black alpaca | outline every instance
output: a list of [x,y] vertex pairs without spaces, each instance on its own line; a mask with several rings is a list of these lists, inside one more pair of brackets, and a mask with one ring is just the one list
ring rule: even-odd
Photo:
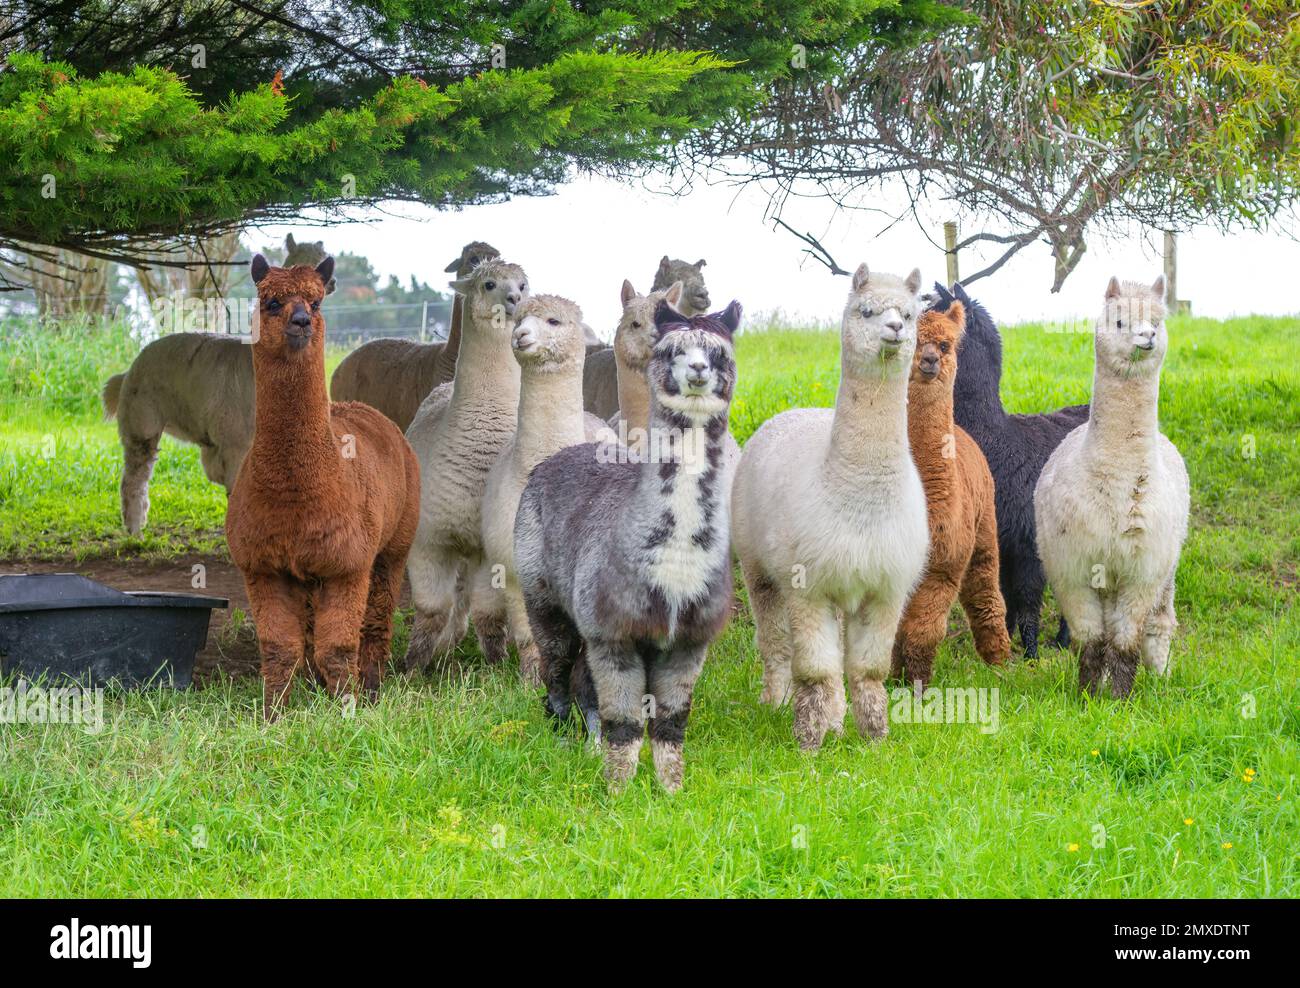
[[[1042,597],[1046,580],[1036,546],[1033,495],[1038,478],[1051,453],[1070,431],[1088,419],[1089,405],[1073,405],[1045,414],[1007,414],[999,392],[1002,369],[1002,350],[999,332],[987,311],[978,302],[972,301],[959,283],[950,292],[937,283],[930,308],[945,312],[954,299],[961,302],[966,309],[965,332],[958,345],[958,365],[954,388],[954,420],[976,441],[986,458],[995,482],[995,506],[999,541],[1001,590],[1006,604],[1008,633],[1018,633],[1027,659],[1037,656]],[[1058,647],[1068,646],[1070,635],[1064,617],[1055,640]]]

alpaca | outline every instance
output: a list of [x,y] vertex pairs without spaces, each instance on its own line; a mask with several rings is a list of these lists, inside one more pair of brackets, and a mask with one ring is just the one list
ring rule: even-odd
[[[602,345],[588,349],[583,382],[584,407],[599,418],[616,424],[620,406],[620,389],[617,357],[614,347]],[[683,286],[673,307],[686,316],[706,313],[710,300],[701,272],[706,263],[703,259],[693,263],[671,259],[665,255],[658,266],[649,298],[657,299],[679,281]],[[638,321],[646,328],[653,328],[654,304],[635,306],[633,314],[628,312],[629,295],[636,296],[628,281],[624,281],[625,290],[622,295],[624,310],[619,329],[629,322]],[[615,346],[619,334],[616,329]]]
[[329,256],[316,267],[272,268],[260,253],[253,258],[250,270],[258,292],[258,332],[251,348],[256,388],[256,416],[253,442],[229,496],[225,527],[230,555],[243,574],[261,651],[265,718],[275,720],[310,640],[313,667],[331,695],[339,696],[361,687],[367,700],[377,696],[389,650],[392,618],[419,512],[419,468],[415,455],[398,429],[378,412],[362,403],[329,403],[324,376],[325,323],[319,309],[335,264]]
[[[100,395],[107,419],[117,418],[119,436],[125,457],[120,489],[123,522],[130,534],[138,534],[146,524],[149,508],[148,488],[163,433],[199,446],[202,468],[209,481],[223,485],[229,495],[254,434],[254,390],[252,353],[245,337],[221,333],[178,332],[162,336],[144,347],[126,372],[109,377]],[[315,266],[326,256],[322,242],[296,244],[291,234],[286,237],[286,266]],[[325,293],[335,289],[332,276]]]
[[1052,454],[1041,474],[1034,497],[1038,549],[1062,612],[1081,642],[1080,687],[1095,696],[1107,679],[1113,696],[1123,698],[1131,692],[1139,660],[1157,675],[1165,674],[1176,621],[1174,609],[1175,576],[1189,521],[1189,478],[1179,451],[1158,429],[1159,372],[1168,346],[1164,302],[1164,279],[1162,275],[1150,286],[1111,278],[1094,334],[1095,366],[1090,419],[1072,431]]
[[659,335],[648,371],[652,386],[651,421],[658,433],[677,437],[659,461],[609,461],[592,445],[569,446],[535,468],[521,497],[515,524],[515,558],[527,615],[545,667],[548,715],[560,721],[569,717],[573,681],[587,686],[576,697],[586,723],[593,727],[597,712],[605,753],[605,776],[612,790],[620,790],[635,774],[648,718],[656,774],[666,790],[677,791],[683,780],[683,742],[694,686],[709,646],[728,619],[733,591],[727,529],[731,473],[721,454],[736,371],[731,340],[740,322],[741,308],[735,301],[722,313],[686,318],[661,303],[655,312]]
[[806,751],[819,748],[828,730],[842,731],[845,704],[842,677],[847,674],[859,734],[876,740],[888,734],[884,680],[890,672],[892,643],[908,597],[925,568],[929,538],[925,493],[907,441],[907,388],[915,346],[920,272],[915,270],[905,279],[869,271],[864,262],[855,272],[841,323],[841,381],[834,409],[800,409],[785,411],[764,423],[745,445],[733,490],[733,546],[740,562],[756,622],[758,647],[765,663],[763,701],[780,706],[790,692],[793,677],[795,737]]
[[[1008,633],[1018,632],[1026,659],[1037,658],[1040,619],[1045,578],[1036,545],[1033,492],[1045,462],[1065,436],[1088,418],[1088,405],[1069,406],[1044,414],[1006,414],[999,393],[1002,365],[1002,349],[999,333],[987,311],[957,284],[951,293],[936,283],[934,309],[943,312],[957,299],[966,311],[965,333],[959,345],[954,400],[954,421],[972,437],[985,456],[994,479],[1000,560],[1000,584],[1006,607]],[[1055,641],[1060,648],[1069,645],[1070,630],[1063,616]]]
[[[471,598],[471,580],[482,562],[482,500],[489,469],[514,432],[520,393],[520,368],[510,354],[516,309],[529,295],[527,276],[519,266],[497,259],[485,262],[451,286],[465,297],[463,330],[455,377],[428,395],[406,433],[420,461],[422,479],[420,521],[408,566],[415,617],[405,662],[408,671],[423,671],[434,657],[447,656],[467,632]],[[496,613],[480,614],[475,630],[502,644],[488,657],[491,661],[504,656],[505,624]]]
[[[496,628],[506,618],[518,648],[522,678],[528,685],[540,685],[540,656],[532,638],[515,567],[513,537],[515,519],[520,498],[532,469],[560,449],[586,442],[585,415],[582,409],[581,386],[585,347],[581,311],[575,304],[558,296],[535,295],[516,308],[517,323],[512,338],[512,349],[522,372],[516,431],[489,470],[483,498],[482,533],[486,571],[475,583],[475,596],[497,589],[498,612],[487,626]],[[485,654],[495,643],[480,641]],[[487,605],[475,603],[481,613]],[[500,579],[494,588],[492,575]]]
[[957,353],[965,316],[963,304],[954,301],[944,313],[925,311],[918,319],[916,346],[908,389],[907,426],[911,451],[925,490],[931,545],[924,576],[908,601],[893,646],[893,672],[923,688],[929,685],[935,652],[946,634],[948,614],[958,597],[966,612],[979,656],[989,665],[1003,665],[1011,655],[1005,608],[999,585],[997,530],[993,479],[983,454],[968,434],[953,422],[953,389],[957,368]]
[[[333,399],[361,401],[379,410],[404,430],[408,428],[425,397],[437,386],[451,380],[454,375],[462,332],[463,314],[463,296],[458,293],[453,298],[451,319],[445,343],[424,344],[413,340],[390,338],[372,340],[349,353],[337,367],[331,379],[330,392]],[[498,249],[482,242],[470,242],[445,269],[464,280],[480,263],[500,257]]]

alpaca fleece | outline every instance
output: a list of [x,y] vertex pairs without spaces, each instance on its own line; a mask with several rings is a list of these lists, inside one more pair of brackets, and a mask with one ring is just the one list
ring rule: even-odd
[[[359,401],[378,409],[404,431],[409,427],[426,396],[435,388],[453,379],[462,335],[464,296],[456,292],[453,298],[451,319],[446,342],[425,344],[405,339],[376,339],[356,348],[341,361],[331,378],[330,393],[335,400]],[[484,242],[471,242],[463,247],[461,254],[444,269],[447,273],[455,272],[457,278],[466,278],[479,264],[501,256],[497,249]]]
[[272,268],[257,254],[251,267],[259,298],[259,324],[252,349],[256,397],[256,421],[252,446],[243,462],[227,505],[226,532],[231,557],[243,574],[261,651],[265,718],[275,718],[310,642],[316,675],[334,697],[360,689],[368,699],[377,695],[388,656],[392,618],[419,512],[419,468],[414,454],[399,430],[376,410],[362,404],[328,402],[324,374],[325,323],[318,308],[333,270],[332,257],[316,267]]
[[842,731],[845,705],[843,680],[847,677],[859,734],[875,740],[888,734],[885,680],[890,671],[893,642],[906,601],[924,571],[929,537],[924,490],[909,448],[907,426],[907,386],[916,340],[920,271],[903,278],[870,271],[862,263],[854,274],[841,325],[841,379],[834,409],[794,409],[770,418],[745,444],[733,492],[733,546],[741,565],[755,618],[758,648],[764,661],[763,701],[779,706],[794,691],[794,735],[803,749],[817,750],[828,731]]
[[1090,420],[1071,432],[1052,455],[1041,474],[1035,495],[1038,548],[1061,608],[1081,642],[1080,687],[1095,696],[1108,681],[1113,697],[1126,697],[1132,688],[1140,661],[1158,675],[1166,672],[1176,621],[1174,609],[1175,576],[1188,525],[1190,479],[1176,447],[1158,430],[1159,373],[1168,346],[1164,302],[1164,279],[1160,276],[1152,286],[1111,278],[1095,332],[1095,368]]
[[[145,346],[125,373],[110,376],[100,396],[108,419],[117,418],[119,436],[124,454],[124,468],[120,485],[121,508],[124,525],[133,535],[141,531],[147,521],[149,506],[148,488],[163,433],[200,447],[201,464],[207,479],[231,491],[254,434],[254,390],[252,350],[243,337],[219,333],[183,333],[169,333]],[[297,244],[291,234],[286,237],[286,267],[318,264],[326,256],[322,242]],[[335,284],[331,278],[325,294],[332,292]]]
[[935,652],[946,634],[948,613],[959,597],[971,627],[978,654],[989,665],[1004,665],[1010,654],[1005,608],[999,585],[998,547],[993,477],[977,444],[953,421],[953,386],[957,370],[957,353],[965,316],[961,302],[955,302],[944,312],[925,312],[918,321],[918,341],[908,388],[908,431],[911,450],[925,490],[930,534],[930,549],[924,576],[908,601],[893,647],[893,672],[924,688],[930,682]]
[[549,716],[564,721],[575,699],[589,730],[599,729],[605,751],[605,775],[612,789],[618,790],[634,776],[648,720],[656,773],[670,792],[682,785],[684,736],[694,687],[709,645],[729,618],[732,582],[728,544],[731,471],[724,457],[727,413],[736,377],[730,337],[740,323],[740,306],[734,302],[724,313],[686,318],[661,304],[655,315],[661,333],[649,366],[652,432],[674,442],[663,457],[609,457],[595,444],[569,446],[535,468],[523,493],[515,523],[515,557],[529,621],[543,659]]
[[[1006,608],[1008,633],[1018,632],[1026,658],[1037,657],[1043,591],[1046,581],[1036,544],[1033,499],[1035,486],[1045,463],[1064,437],[1088,417],[1088,405],[1067,406],[1049,414],[1006,414],[1000,396],[1002,353],[1000,334],[985,308],[969,298],[961,284],[955,285],[952,293],[936,283],[933,310],[943,312],[957,299],[966,311],[965,331],[957,354],[958,363],[954,394],[954,421],[979,445],[994,479],[1000,562],[1000,584]],[[1063,619],[1056,640],[1062,648],[1069,643],[1069,624]]]

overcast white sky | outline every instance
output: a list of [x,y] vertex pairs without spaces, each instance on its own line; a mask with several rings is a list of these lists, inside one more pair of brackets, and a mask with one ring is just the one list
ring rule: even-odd
[[[620,282],[629,277],[639,292],[647,291],[659,258],[665,253],[688,260],[708,259],[704,274],[716,306],[737,297],[751,314],[779,309],[803,321],[837,322],[849,284],[801,254],[801,243],[763,218],[768,199],[762,190],[697,184],[686,196],[670,197],[638,184],[583,177],[563,187],[553,196],[447,211],[398,204],[366,223],[264,227],[249,238],[257,247],[288,232],[324,240],[328,249],[364,253],[382,275],[415,276],[439,287],[448,280],[442,269],[470,239],[490,242],[527,270],[534,292],[561,294],[579,303],[590,326],[608,339],[618,318]],[[1191,300],[1196,314],[1220,317],[1236,314],[1293,314],[1300,311],[1291,290],[1300,271],[1300,244],[1282,233],[1223,235],[1200,229],[1179,237],[1179,296]],[[1088,252],[1059,295],[1051,295],[1052,262],[1046,245],[1031,245],[995,274],[970,288],[1001,323],[1094,316],[1109,275],[1152,280],[1161,271],[1160,235],[1135,236],[1123,241],[1090,240]],[[910,217],[888,228],[888,217],[872,211],[836,210],[827,199],[801,199],[788,202],[782,217],[797,229],[814,231],[842,266],[851,270],[859,261],[900,274],[919,266],[927,284],[944,276],[944,255]],[[962,254],[963,275],[984,266],[977,255]],[[942,204],[933,208],[933,238],[941,243]],[[896,213],[902,201],[880,205]]]

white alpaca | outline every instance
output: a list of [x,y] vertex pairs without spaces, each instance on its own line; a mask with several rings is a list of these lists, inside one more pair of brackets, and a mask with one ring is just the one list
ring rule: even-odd
[[906,602],[925,567],[929,536],[925,494],[910,451],[906,418],[907,389],[916,337],[920,271],[905,279],[872,272],[863,264],[856,270],[843,316],[841,379],[835,408],[790,410],[768,420],[745,445],[733,490],[733,547],[741,563],[757,627],[757,643],[765,664],[763,701],[777,705],[784,701],[794,681],[794,734],[804,749],[818,749],[828,730],[841,731],[845,711],[843,677],[847,675],[857,728],[864,737],[879,738],[888,733],[884,680],[890,672],[892,642]]
[[1189,480],[1182,457],[1158,427],[1159,374],[1168,343],[1165,321],[1163,275],[1152,286],[1110,279],[1095,333],[1095,373],[1089,420],[1072,431],[1053,452],[1037,482],[1034,499],[1038,551],[1062,614],[1081,645],[1080,686],[1095,696],[1108,678],[1112,695],[1123,698],[1131,691],[1139,660],[1158,675],[1166,671],[1176,621],[1174,611],[1175,575],[1189,520]]
[[[483,498],[482,525],[484,563],[475,582],[475,613],[483,613],[489,605],[479,605],[480,596],[496,591],[518,649],[522,677],[528,685],[541,685],[540,656],[530,629],[514,560],[514,526],[520,498],[533,468],[565,447],[586,442],[587,414],[583,412],[582,388],[585,341],[581,311],[575,304],[557,296],[537,295],[522,303],[516,311],[518,322],[512,337],[512,348],[522,374],[516,431],[490,469]],[[485,652],[491,645],[481,642]]]
[[[405,663],[408,670],[423,670],[435,656],[445,656],[457,645],[467,630],[471,598],[470,581],[482,561],[481,510],[487,475],[498,454],[513,435],[520,390],[520,370],[510,353],[515,309],[529,295],[526,275],[520,267],[498,259],[484,262],[468,276],[451,284],[464,298],[464,322],[454,381],[432,391],[422,404],[406,434],[421,464],[421,519],[407,563],[415,615]],[[505,636],[504,627],[478,630]]]

